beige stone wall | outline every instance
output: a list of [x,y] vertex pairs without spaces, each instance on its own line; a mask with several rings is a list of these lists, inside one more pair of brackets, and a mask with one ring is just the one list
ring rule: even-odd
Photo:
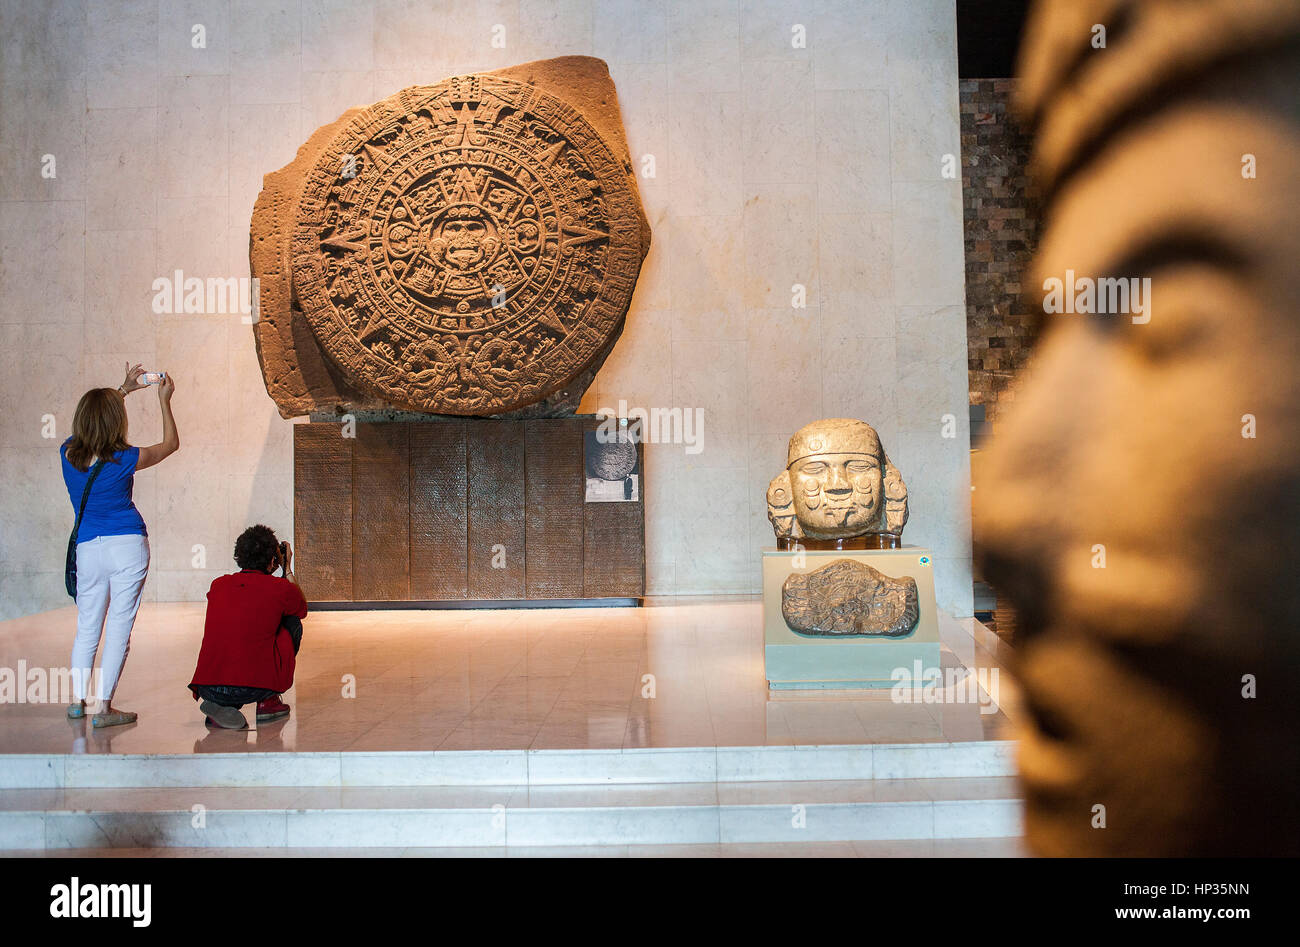
[[[232,538],[244,524],[260,520],[287,532],[292,520],[290,431],[263,390],[248,326],[235,314],[154,315],[151,283],[159,276],[246,277],[247,226],[262,174],[286,164],[309,133],[350,106],[370,103],[405,86],[564,53],[604,57],[617,84],[635,164],[652,154],[656,176],[639,180],[655,236],[623,336],[584,405],[704,409],[703,450],[652,443],[647,456],[649,590],[661,594],[758,592],[761,548],[771,542],[763,495],[791,432],[818,416],[855,416],[873,423],[908,482],[913,511],[905,539],[934,549],[940,608],[970,614],[969,474],[960,180],[940,177],[942,155],[960,150],[953,0],[826,0],[819,2],[600,0],[279,0],[53,3],[0,5],[0,349],[6,354],[0,436],[0,618],[61,606],[62,548],[72,515],[58,473],[57,450],[84,387],[117,384],[126,358],[176,373],[181,453],[137,478],[137,501],[149,525],[154,559],[146,595],[158,600],[199,600],[214,574],[228,569]],[[132,441],[150,443],[160,430],[154,396],[131,395]],[[791,286],[806,286],[807,308],[791,308]],[[40,176],[45,154],[55,154],[57,178]],[[956,418],[956,438],[941,437],[945,414]],[[204,26],[206,49],[192,48],[195,24]],[[55,416],[57,439],[43,437],[46,414]],[[805,29],[807,48],[791,46],[796,24]]]

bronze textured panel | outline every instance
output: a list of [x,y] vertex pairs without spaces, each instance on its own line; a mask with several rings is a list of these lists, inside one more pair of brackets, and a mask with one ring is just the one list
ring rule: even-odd
[[343,437],[342,425],[331,423],[314,423],[294,426],[294,572],[307,598],[312,601],[344,601],[353,599],[353,439]]
[[409,598],[409,472],[408,423],[358,423],[354,451],[353,510],[353,598],[359,601],[405,600]]
[[525,473],[526,593],[528,598],[583,598],[583,503],[584,487],[583,464],[583,422],[578,419],[524,421],[525,445]]
[[525,597],[524,440],[522,422],[492,421],[467,424],[468,599],[521,599]]
[[468,590],[466,421],[412,423],[409,427],[410,459],[410,598],[423,601],[466,598]]
[[[587,598],[616,597],[642,597],[645,589],[645,539],[644,516],[645,478],[644,447],[638,443],[637,449],[641,474],[639,498],[636,502],[593,502],[584,504],[584,578],[583,595]],[[584,430],[596,430],[600,422],[589,420],[584,423]]]

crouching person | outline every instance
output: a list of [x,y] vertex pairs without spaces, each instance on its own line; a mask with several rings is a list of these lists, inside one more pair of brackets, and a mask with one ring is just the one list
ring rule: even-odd
[[[189,685],[210,728],[245,729],[248,722],[239,708],[255,702],[257,722],[267,722],[287,716],[291,710],[279,697],[293,685],[295,658],[302,640],[302,620],[308,613],[306,600],[292,573],[292,552],[287,542],[280,544],[271,528],[255,524],[244,531],[235,543],[234,558],[241,571],[215,579],[209,588],[204,635],[193,680]],[[272,574],[277,567],[282,571],[279,577]]]

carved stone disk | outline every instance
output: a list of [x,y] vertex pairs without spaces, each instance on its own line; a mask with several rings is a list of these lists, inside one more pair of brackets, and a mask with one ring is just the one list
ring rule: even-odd
[[636,444],[629,440],[618,440],[606,443],[596,443],[594,452],[587,457],[587,474],[606,481],[619,481],[630,475],[635,468],[638,458]]
[[580,113],[537,87],[499,75],[458,76],[436,85],[406,89],[358,113],[323,150],[305,178],[292,236],[290,261],[298,304],[325,352],[357,387],[410,410],[460,415],[494,415],[534,403],[567,385],[605,351],[621,328],[644,252],[640,204],[626,167]]

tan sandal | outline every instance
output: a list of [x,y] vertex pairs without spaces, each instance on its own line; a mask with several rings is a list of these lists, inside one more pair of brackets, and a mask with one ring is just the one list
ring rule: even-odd
[[128,724],[136,722],[138,715],[134,712],[115,711],[104,713],[97,713],[92,718],[92,727],[97,728],[103,728]]

